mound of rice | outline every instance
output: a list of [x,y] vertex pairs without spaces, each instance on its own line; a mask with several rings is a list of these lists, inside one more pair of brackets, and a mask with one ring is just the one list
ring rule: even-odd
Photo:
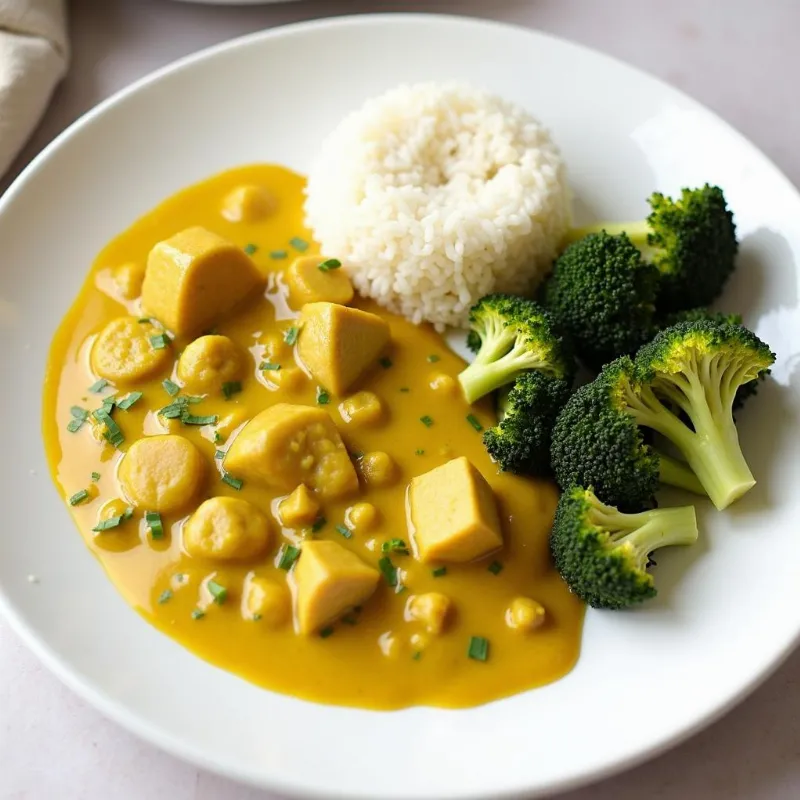
[[462,84],[427,83],[397,88],[367,102],[362,108],[346,117],[325,141],[308,177],[306,219],[324,253],[342,260],[359,292],[417,323],[428,320],[438,328],[466,325],[469,308],[482,296],[493,291],[529,294],[546,273],[570,221],[570,203],[564,163],[546,129],[522,108],[490,94]]

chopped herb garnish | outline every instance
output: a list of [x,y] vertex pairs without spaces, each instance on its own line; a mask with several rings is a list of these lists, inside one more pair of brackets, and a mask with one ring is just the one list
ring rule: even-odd
[[243,249],[246,254],[251,255],[258,251],[258,246],[252,243],[248,243]]
[[213,415],[199,416],[185,412],[179,416],[183,424],[200,426],[213,425],[218,422],[218,415]]
[[327,519],[323,516],[319,516],[313,523],[311,527],[312,533],[318,533],[327,523]]
[[227,588],[214,580],[207,580],[206,587],[214,599],[214,602],[220,605],[226,601],[228,594]]
[[295,326],[292,326],[285,330],[284,335],[284,340],[287,345],[292,346],[296,344],[299,333],[299,328]]
[[214,456],[214,458],[220,460],[224,459],[225,455],[226,455],[225,451],[220,450],[216,450]]
[[432,573],[433,577],[441,577],[447,574],[447,568],[444,566],[433,568]]
[[341,267],[342,265],[340,260],[333,258],[321,262],[318,266],[318,269],[325,272],[337,269]]
[[110,383],[105,379],[100,379],[89,387],[89,391],[93,393],[99,393],[103,391]]
[[304,252],[308,249],[309,245],[305,240],[299,237],[294,237],[288,242],[292,247],[300,252]]
[[158,411],[158,414],[162,416],[166,419],[175,419],[180,417],[184,411],[185,407],[184,403],[176,402],[164,407]]
[[99,524],[92,529],[95,532],[102,532],[119,526],[124,522],[130,519],[133,514],[133,507],[128,507],[124,512],[120,514],[101,521]]
[[352,626],[358,624],[358,619],[355,613],[349,612],[341,617],[341,622],[345,624]]
[[259,613],[254,613],[252,617],[252,621],[259,621],[262,619],[262,615]]
[[87,489],[83,489],[73,494],[69,499],[69,505],[74,506],[79,505],[89,498],[90,495]]
[[494,560],[488,567],[488,571],[494,575],[498,575],[503,569],[503,565],[501,562]]
[[106,429],[102,436],[113,446],[117,447],[126,439],[120,428],[112,418],[109,411],[104,407],[94,411],[93,414],[96,420],[104,425]]
[[328,626],[322,629],[321,629],[319,634],[321,638],[325,639],[329,637],[333,634],[334,630],[333,626]]
[[70,409],[71,416],[75,418],[84,421],[88,419],[89,413],[87,410],[79,406],[72,406]]
[[227,473],[222,473],[222,481],[230,486],[237,491],[241,491],[243,484],[243,480],[235,477]]
[[147,324],[152,323],[153,319],[149,317],[141,317],[136,321],[140,324]]
[[277,260],[284,259],[288,256],[287,251],[283,250],[275,250],[270,252],[270,258]]
[[406,393],[410,392],[410,388],[408,387],[401,387],[399,391],[402,393]]
[[379,568],[386,582],[389,586],[396,587],[398,584],[397,568],[388,556],[383,556],[378,562]]
[[173,592],[169,589],[165,589],[161,594],[158,599],[158,604],[166,604],[173,596]]
[[301,549],[289,544],[284,544],[281,548],[279,555],[278,567],[286,571],[290,570],[292,566],[300,556],[301,552]]
[[93,482],[95,482],[99,481],[101,477],[100,473],[96,472],[93,471],[91,474],[91,478]]
[[434,420],[428,415],[423,415],[425,416],[420,417],[420,422],[426,426],[426,427],[430,427],[434,424]]
[[152,538],[155,540],[161,540],[164,536],[163,524],[160,514],[157,512],[148,512],[145,513],[145,520],[146,524],[150,530]]
[[168,334],[164,333],[161,333],[154,336],[150,337],[150,342],[153,349],[158,350],[167,348],[171,344],[171,340]]
[[359,460],[364,457],[364,452],[359,450],[360,451],[352,451],[350,456],[354,459]]
[[162,382],[162,386],[167,393],[171,396],[176,396],[180,391],[180,387],[170,379],[166,379]]
[[326,390],[321,387],[317,387],[316,396],[316,400],[317,404],[322,405],[327,405],[330,400],[330,395]]
[[383,543],[381,548],[383,553],[395,553],[403,555],[408,555],[409,551],[408,547],[404,540],[397,538],[393,538]]
[[281,369],[281,365],[276,363],[265,361],[260,364],[259,369],[263,371],[277,371]]
[[125,411],[129,410],[135,403],[142,398],[143,394],[141,391],[136,391],[131,393],[126,397],[116,403],[117,407]]
[[488,659],[489,649],[489,642],[486,638],[473,636],[471,637],[468,649],[468,657],[471,659],[484,662]]
[[472,414],[466,416],[467,421],[476,431],[481,432],[483,429],[483,427],[479,420]]
[[220,444],[224,442],[224,437],[217,431],[215,431],[213,440],[214,444]]
[[352,538],[352,533],[349,528],[342,524],[337,524],[334,529],[339,533],[345,538],[348,539]]
[[191,612],[192,619],[196,620],[200,620],[205,616],[205,612],[200,609],[196,608]]
[[421,659],[422,653],[421,651],[415,651],[411,658],[416,661],[417,661]]
[[67,425],[67,430],[72,433],[76,432],[84,425],[84,420],[73,417]]
[[416,449],[415,451],[415,455],[420,456],[424,455],[425,452],[424,449]]
[[225,398],[227,400],[242,391],[242,385],[240,381],[232,381],[230,382],[226,382],[222,384],[222,391]]
[[436,363],[440,360],[440,356],[436,354],[431,354],[427,356],[427,361],[430,363]]
[[379,359],[379,364],[385,369],[390,369],[393,365],[392,360],[388,357],[383,357]]

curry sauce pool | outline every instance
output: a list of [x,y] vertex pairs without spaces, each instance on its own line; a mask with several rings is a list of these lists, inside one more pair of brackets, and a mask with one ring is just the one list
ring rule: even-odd
[[[498,473],[482,446],[480,429],[494,423],[491,405],[470,407],[458,392],[456,377],[465,364],[430,327],[414,325],[356,297],[350,307],[381,318],[391,339],[365,371],[340,394],[310,377],[295,362],[300,332],[297,279],[288,272],[297,257],[317,252],[302,222],[303,178],[279,166],[255,165],[225,172],[172,196],[104,248],[53,341],[46,379],[43,427],[51,472],[83,538],[129,603],[154,625],[203,658],[266,688],[316,701],[380,709],[425,705],[460,707],[478,704],[555,680],[571,669],[578,655],[583,609],[552,568],[547,537],[558,494],[551,484]],[[198,226],[237,246],[256,266],[263,285],[202,334],[233,342],[242,374],[207,392],[189,361],[199,336],[164,328],[141,311],[141,277],[152,248]],[[317,486],[275,488],[230,468],[227,454],[248,422],[267,412],[273,423],[278,405],[327,415],[331,428],[319,442],[342,441],[347,463],[336,461],[346,478],[350,464],[358,482],[351,494],[326,496],[330,474]],[[483,479],[494,494],[503,547],[474,561],[457,564],[457,553],[430,542],[417,549],[407,516],[408,485],[446,466],[449,486],[462,485],[480,507]],[[146,329],[148,368],[136,378],[119,383],[99,375],[96,338],[114,321],[125,316]],[[318,593],[304,608],[303,624],[290,585],[328,564],[329,551],[346,562],[347,588],[368,598],[330,624],[320,625],[323,597]],[[157,474],[159,464],[185,464],[190,504],[158,512],[145,505],[164,501],[162,484],[136,483],[130,474],[141,441],[158,454],[146,476]],[[237,545],[205,535],[216,513],[239,519]],[[539,605],[545,609],[545,623],[527,632],[509,626],[507,619],[536,627]],[[318,258],[335,274],[333,253]],[[349,302],[339,277],[336,301]],[[492,520],[481,522],[490,547]],[[420,503],[431,488],[422,481]],[[158,442],[171,442],[168,455]]]

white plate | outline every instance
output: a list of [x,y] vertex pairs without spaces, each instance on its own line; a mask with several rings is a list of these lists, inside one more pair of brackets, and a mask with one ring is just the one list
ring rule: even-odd
[[[699,729],[753,689],[791,650],[800,630],[799,444],[797,259],[800,254],[800,198],[786,179],[746,140],[698,104],[646,75],[587,49],[522,29],[464,19],[414,15],[349,18],[293,26],[242,39],[189,58],[140,82],[87,115],[37,158],[0,202],[0,299],[5,346],[0,349],[0,373],[5,377],[2,477],[3,533],[0,537],[0,605],[25,640],[63,680],[116,721],[167,750],[211,770],[280,791],[365,797],[497,797],[518,792],[542,793],[578,784],[640,761]],[[741,264],[725,296],[725,307],[738,309],[779,354],[772,380],[740,417],[743,448],[760,483],[742,502],[724,514],[700,507],[701,544],[659,557],[660,599],[633,613],[588,613],[582,657],[573,672],[554,685],[471,710],[447,711],[419,708],[387,714],[320,706],[265,692],[198,659],[150,627],[124,604],[82,542],[49,480],[41,443],[39,398],[48,344],[95,254],[106,241],[171,192],[228,166],[262,160],[279,162],[303,171],[325,132],[365,98],[405,80],[468,79],[526,105],[551,127],[567,158],[581,210],[616,218],[641,216],[648,193],[709,181],[723,185],[736,214],[742,241]]]

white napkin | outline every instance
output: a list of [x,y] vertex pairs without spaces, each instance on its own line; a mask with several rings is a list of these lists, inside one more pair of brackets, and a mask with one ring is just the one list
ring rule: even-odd
[[63,0],[0,0],[0,174],[4,172],[36,126],[48,103],[54,88],[65,73],[68,61],[65,12]]

